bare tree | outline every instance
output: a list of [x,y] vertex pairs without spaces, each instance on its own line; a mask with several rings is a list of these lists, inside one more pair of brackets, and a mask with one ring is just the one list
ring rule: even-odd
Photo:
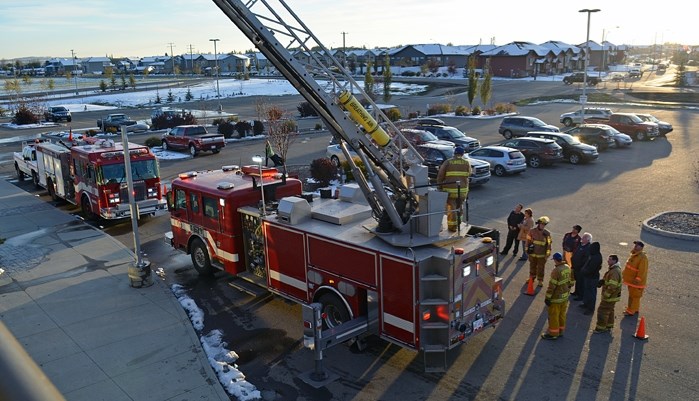
[[269,141],[274,151],[282,157],[285,167],[287,158],[288,151],[299,135],[296,122],[291,117],[291,113],[280,108],[267,103],[262,99],[258,99],[256,103],[256,109],[259,121],[265,121],[266,129],[266,140]]

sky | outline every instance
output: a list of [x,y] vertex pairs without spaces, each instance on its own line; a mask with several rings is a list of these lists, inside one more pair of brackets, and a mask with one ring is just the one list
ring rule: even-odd
[[[699,31],[696,27],[696,7],[690,6],[691,2],[672,0],[630,6],[628,2],[592,0],[589,4],[543,0],[534,3],[510,0],[498,2],[465,2],[461,0],[439,0],[432,2],[421,0],[384,1],[360,0],[341,4],[325,0],[288,0],[288,4],[327,48],[343,47],[343,31],[346,46],[387,47],[410,44],[434,43],[464,45],[494,42],[498,46],[514,41],[543,42],[557,40],[572,44],[585,43],[587,31],[587,13],[580,13],[579,9],[601,9],[590,17],[590,39],[601,43],[603,34],[613,44],[646,45],[669,42],[699,46]],[[139,57],[168,54],[195,53],[214,53],[213,44],[209,39],[218,39],[217,52],[241,52],[254,47],[212,0],[123,0],[116,2],[101,0],[64,0],[57,2],[42,0],[1,0],[0,5],[0,23],[3,39],[0,48],[0,60],[24,57],[71,57],[71,49],[77,57],[107,56],[122,57]]]

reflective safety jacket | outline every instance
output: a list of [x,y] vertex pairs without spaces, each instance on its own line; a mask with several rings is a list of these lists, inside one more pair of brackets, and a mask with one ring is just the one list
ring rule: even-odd
[[562,262],[556,262],[556,265],[552,271],[546,294],[546,299],[555,304],[568,302],[571,286],[572,288],[571,275],[571,269],[565,262],[561,261]]
[[440,190],[447,192],[450,198],[455,198],[459,197],[459,187],[455,181],[460,181],[460,198],[465,200],[469,189],[469,177],[471,173],[471,166],[469,162],[466,158],[456,156],[442,163],[437,176],[437,182],[440,186]]
[[646,284],[648,269],[648,259],[645,252],[643,251],[636,253],[632,251],[627,261],[622,274],[623,276],[623,284],[631,287],[643,289],[646,288]]
[[550,232],[546,229],[540,230],[537,226],[529,231],[527,239],[527,246],[533,245],[533,251],[529,251],[529,256],[539,258],[545,258],[549,256],[551,252],[552,245],[552,241]]
[[603,283],[601,300],[605,302],[616,302],[620,301],[622,285],[622,278],[621,269],[619,263],[616,263],[610,267],[603,277]]

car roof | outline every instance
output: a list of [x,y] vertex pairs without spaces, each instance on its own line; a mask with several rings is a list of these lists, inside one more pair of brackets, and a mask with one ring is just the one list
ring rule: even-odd
[[450,150],[455,148],[455,146],[445,145],[447,144],[435,143],[431,143],[427,142],[429,143],[424,143],[416,146],[418,147],[427,148],[431,148],[441,150]]
[[501,151],[505,152],[509,152],[514,151],[519,152],[519,150],[518,149],[504,146],[496,145],[489,145],[480,148],[476,150],[474,150],[474,152],[485,149],[489,149]]
[[535,142],[550,143],[554,143],[555,145],[555,141],[551,139],[532,137],[524,136],[526,137],[519,137],[504,141],[505,142],[524,139],[525,140],[534,140]]

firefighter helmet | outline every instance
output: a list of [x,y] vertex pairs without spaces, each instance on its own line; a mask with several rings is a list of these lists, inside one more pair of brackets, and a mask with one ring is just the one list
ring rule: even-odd
[[549,223],[550,219],[546,216],[541,216],[536,222],[537,224],[541,223],[545,225]]

